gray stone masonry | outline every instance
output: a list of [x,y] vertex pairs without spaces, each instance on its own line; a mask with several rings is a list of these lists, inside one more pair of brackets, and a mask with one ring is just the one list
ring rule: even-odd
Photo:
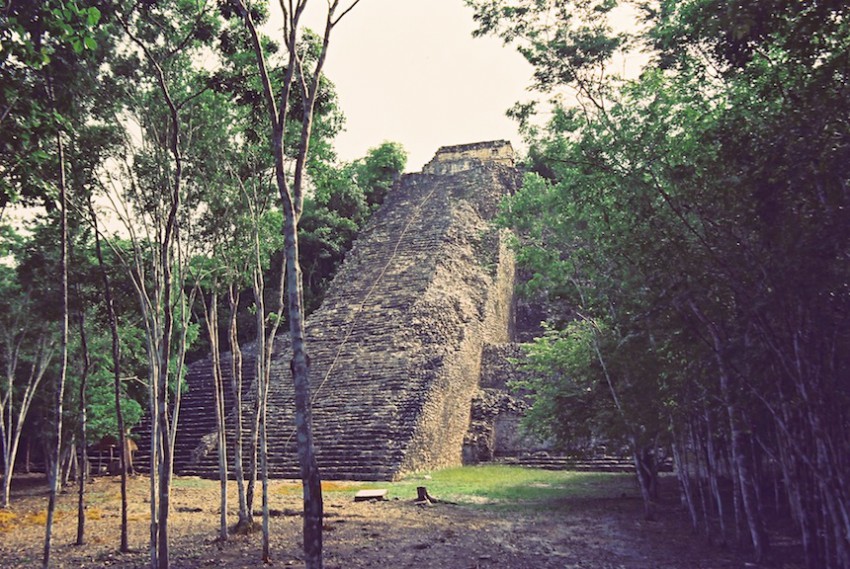
[[526,393],[510,383],[524,381],[528,374],[521,369],[520,362],[526,357],[521,345],[514,343],[487,344],[483,346],[480,377],[480,388],[473,397],[469,428],[464,440],[463,453],[465,463],[472,464],[491,461],[504,457],[510,457],[551,450],[552,444],[548,441],[539,440],[523,431],[521,423],[522,419],[529,407]]

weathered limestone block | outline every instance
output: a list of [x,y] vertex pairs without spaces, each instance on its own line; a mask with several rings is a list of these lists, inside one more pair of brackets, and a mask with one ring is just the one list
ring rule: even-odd
[[423,173],[436,174],[452,174],[471,169],[485,163],[495,163],[510,167],[515,167],[515,154],[509,141],[499,140],[469,144],[441,147],[433,158],[423,169]]
[[[527,403],[523,400],[502,389],[482,388],[477,393],[472,402],[470,416],[469,429],[464,438],[463,449],[463,464],[474,464],[491,461],[495,458],[498,449],[505,447],[504,441],[505,433],[500,430],[501,425],[506,417],[522,417],[528,407]],[[519,426],[515,425],[512,432],[519,433]]]
[[464,462],[468,464],[490,461],[497,457],[513,456],[552,449],[551,442],[538,439],[522,430],[522,418],[529,407],[527,393],[517,387],[517,383],[525,379],[528,374],[521,369],[521,362],[525,356],[520,344],[507,343],[503,344],[489,344],[483,347],[480,377],[481,388],[473,401],[469,429],[464,440]]

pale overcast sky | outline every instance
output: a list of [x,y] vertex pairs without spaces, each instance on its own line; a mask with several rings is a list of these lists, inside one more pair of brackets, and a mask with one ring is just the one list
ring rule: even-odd
[[[334,30],[325,72],[337,87],[341,107],[347,118],[346,131],[338,137],[336,146],[341,159],[351,160],[365,155],[368,149],[388,140],[401,143],[409,153],[407,171],[419,171],[440,146],[507,138],[517,147],[522,143],[515,124],[504,112],[517,101],[530,98],[525,88],[530,82],[532,69],[512,47],[503,47],[501,41],[492,37],[473,39],[472,11],[460,0],[362,0]],[[310,19],[307,24],[320,32],[323,21]],[[323,8],[326,3],[316,0],[314,8]]]

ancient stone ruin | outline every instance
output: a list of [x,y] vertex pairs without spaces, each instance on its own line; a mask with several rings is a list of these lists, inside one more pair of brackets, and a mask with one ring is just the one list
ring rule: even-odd
[[[505,366],[504,347],[514,337],[514,258],[506,243],[507,234],[491,225],[503,197],[516,190],[521,180],[510,143],[499,141],[441,148],[421,173],[405,174],[362,232],[329,289],[322,306],[308,318],[307,331],[316,451],[323,479],[389,480],[411,472],[494,458],[501,446],[524,445],[515,428],[523,404],[493,390],[505,382],[484,368],[485,388],[482,392],[482,353],[495,369]],[[183,397],[175,454],[175,471],[180,474],[217,475],[210,361],[201,361],[191,366],[188,376],[189,391]],[[284,333],[278,337],[268,412],[270,474],[277,477],[299,476],[293,431],[293,393],[289,368],[290,349]],[[252,394],[253,352],[245,348],[246,398]],[[229,374],[229,355],[221,364]]]

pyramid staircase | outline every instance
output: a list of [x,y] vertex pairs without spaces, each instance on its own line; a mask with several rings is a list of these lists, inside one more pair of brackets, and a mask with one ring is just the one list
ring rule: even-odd
[[[513,285],[513,261],[500,232],[489,224],[503,196],[518,187],[518,171],[506,164],[473,159],[474,168],[442,174],[407,174],[367,225],[334,280],[321,307],[308,318],[307,333],[313,401],[314,443],[323,479],[389,480],[414,470],[459,464],[473,396],[477,388],[482,346],[488,341],[507,342]],[[188,392],[183,394],[175,452],[175,472],[182,475],[218,476],[211,363],[208,359],[193,364],[187,376]],[[299,477],[293,430],[294,398],[289,368],[290,352],[286,332],[280,331],[272,364],[267,424],[270,476]],[[254,351],[244,349],[244,427],[246,456],[254,383]],[[149,424],[137,430],[140,449],[136,462],[145,469]],[[227,409],[232,409],[229,354],[223,357]],[[228,416],[229,458],[232,463],[233,412]]]

